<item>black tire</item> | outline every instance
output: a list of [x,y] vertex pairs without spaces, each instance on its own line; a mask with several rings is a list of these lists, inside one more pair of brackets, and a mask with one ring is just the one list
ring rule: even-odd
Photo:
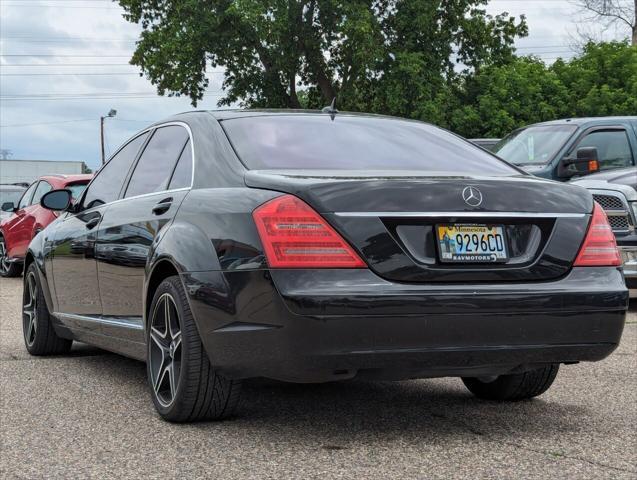
[[51,322],[51,318],[41,286],[36,265],[31,263],[24,278],[23,305],[23,335],[27,351],[32,355],[38,356],[47,355],[55,355],[68,353],[72,345],[72,340],[61,338],[55,332]]
[[560,366],[556,364],[518,374],[504,375],[497,377],[494,381],[488,382],[483,381],[477,378],[463,377],[462,379],[465,385],[476,397],[487,400],[506,401],[516,401],[528,399],[541,395],[549,389],[555,379]]
[[204,420],[219,420],[231,416],[239,402],[241,382],[227,377],[217,372],[211,364],[202,344],[184,289],[178,276],[166,278],[155,292],[149,313],[147,333],[147,376],[153,402],[158,412],[163,419],[173,422],[190,422]]
[[23,266],[22,263],[9,262],[6,254],[6,244],[3,236],[0,235],[0,277],[16,277],[22,274],[22,270]]

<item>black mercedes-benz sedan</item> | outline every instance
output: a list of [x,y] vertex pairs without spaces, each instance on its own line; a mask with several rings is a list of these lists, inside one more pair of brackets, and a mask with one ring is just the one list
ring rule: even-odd
[[33,355],[66,353],[74,339],[146,362],[152,400],[163,418],[174,421],[224,418],[237,406],[241,379],[263,377],[295,382],[325,382],[355,378],[400,379],[458,376],[475,396],[492,400],[520,400],[543,394],[555,379],[560,364],[602,360],[619,345],[628,299],[615,240],[604,213],[584,188],[532,177],[448,131],[423,123],[379,116],[331,112],[266,111],[190,112],[157,123],[133,137],[102,167],[76,204],[67,190],[51,191],[42,198],[42,206],[61,212],[58,219],[32,241],[25,263],[23,318],[25,345]]

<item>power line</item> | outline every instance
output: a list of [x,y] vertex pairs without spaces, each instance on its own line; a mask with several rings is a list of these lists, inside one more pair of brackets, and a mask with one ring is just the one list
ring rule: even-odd
[[72,58],[129,58],[133,53],[125,55],[103,55],[99,54],[91,55],[64,54],[0,54],[0,57],[49,57]]
[[[73,73],[0,73],[0,77],[21,76],[19,77],[42,76],[137,76],[141,77],[141,73],[131,72],[91,72],[87,73],[81,72],[75,72]],[[225,72],[211,71],[206,71],[205,74],[222,74]]]
[[[26,123],[18,124],[14,124],[0,125],[0,128],[25,127],[35,126],[50,125],[84,122],[97,122],[97,118],[87,118],[83,119],[79,119],[45,122]],[[141,123],[148,124],[154,122],[154,120],[125,119],[119,118],[113,118],[112,121],[122,122]]]
[[67,66],[107,66],[127,66],[129,67],[136,66],[128,63],[43,63],[39,64],[35,63],[17,63],[2,63],[0,66],[5,67],[44,67]]
[[[29,96],[28,95],[11,97],[11,98],[0,97],[0,101],[6,102],[11,101],[57,101],[62,100],[66,101],[81,100],[119,100],[142,99],[153,99],[157,100],[174,99],[188,99],[190,98],[184,95],[178,96],[160,96],[156,94],[144,94],[146,95],[118,96],[103,96],[101,95],[85,96],[35,97]],[[223,94],[205,94],[201,100],[211,97],[217,98],[225,95]]]
[[[73,9],[97,9],[101,10],[122,11],[122,8],[118,6],[108,6],[78,5],[50,4],[36,3],[38,4],[29,4],[9,3],[3,2],[0,4],[4,7],[34,8],[50,8]],[[48,0],[49,2],[52,0]]]
[[96,121],[95,117],[90,119],[79,119],[62,121],[46,122],[28,123],[22,124],[18,124],[0,125],[0,128],[21,127],[31,126],[50,125],[61,124],[81,122],[92,121]]

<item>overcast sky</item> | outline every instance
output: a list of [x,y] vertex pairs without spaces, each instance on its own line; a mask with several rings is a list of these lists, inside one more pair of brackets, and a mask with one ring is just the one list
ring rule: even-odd
[[[192,108],[188,99],[159,97],[150,82],[138,76],[138,68],[127,64],[140,29],[124,20],[121,8],[107,0],[0,0],[0,148],[11,150],[15,159],[83,160],[92,168],[99,166],[99,117],[113,108],[117,110],[117,117],[106,120],[107,153],[113,150],[136,131],[156,120]],[[492,0],[488,8],[490,14],[506,11],[515,16],[526,14],[531,34],[517,43],[520,54],[537,54],[550,63],[558,56],[572,57],[577,32],[574,21],[578,13],[568,0]],[[216,108],[222,77],[219,73],[210,73],[210,92],[198,108]],[[606,32],[606,38],[621,37],[620,32]]]

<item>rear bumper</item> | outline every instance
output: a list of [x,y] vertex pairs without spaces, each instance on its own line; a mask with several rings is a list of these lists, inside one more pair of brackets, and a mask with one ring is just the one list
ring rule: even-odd
[[523,371],[542,364],[600,360],[609,355],[619,343],[623,328],[628,295],[621,272],[613,268],[576,268],[563,280],[545,283],[498,285],[409,285],[387,282],[367,270],[354,270],[194,272],[182,275],[205,347],[213,363],[228,374],[237,377],[261,376],[299,382],[316,382],[363,376],[392,379],[445,376],[481,376]]

